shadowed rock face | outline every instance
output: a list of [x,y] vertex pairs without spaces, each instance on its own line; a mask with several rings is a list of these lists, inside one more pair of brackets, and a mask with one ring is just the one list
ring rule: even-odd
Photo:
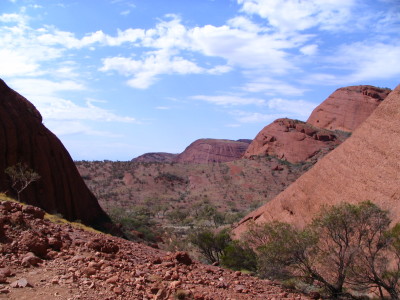
[[389,211],[393,222],[400,222],[400,90],[400,85],[386,97],[365,122],[361,124],[345,142],[322,159],[311,169],[271,201],[242,219],[235,231],[239,235],[246,230],[250,220],[260,223],[276,220],[288,222],[301,227],[310,222],[323,205],[334,205],[344,202],[357,203],[368,200]]
[[70,220],[80,220],[87,224],[104,229],[110,221],[108,217],[101,208],[96,199],[86,186],[69,154],[57,137],[42,124],[42,117],[35,107],[26,99],[10,88],[0,78],[0,192],[12,193],[9,181],[4,171],[7,167],[12,166],[20,162],[25,163],[41,176],[40,180],[31,184],[28,188],[21,193],[21,200],[28,203],[42,208],[49,212],[62,214],[66,218]]
[[280,159],[293,163],[298,163],[307,161],[322,152],[326,153],[330,151],[347,137],[340,133],[315,127],[307,123],[295,120],[284,118],[286,119],[278,119],[262,129],[250,145],[244,155],[244,158],[250,158],[255,155],[266,155],[275,156]]
[[238,141],[217,139],[199,139],[194,142],[187,147],[184,152],[183,152],[176,157],[175,162],[184,163],[184,162],[191,163],[203,163],[222,162],[226,162],[233,161],[242,157],[249,145],[249,140],[242,140]]
[[151,153],[146,153],[137,157],[133,159],[132,158],[132,162],[159,162],[164,163],[173,162],[176,157],[179,154],[175,154],[160,152],[153,152]]
[[361,86],[351,86],[338,89],[333,93],[322,103],[314,109],[307,122],[314,126],[331,130],[353,131],[363,122],[364,122],[375,109],[387,96],[392,91],[389,89],[385,89],[366,85]]

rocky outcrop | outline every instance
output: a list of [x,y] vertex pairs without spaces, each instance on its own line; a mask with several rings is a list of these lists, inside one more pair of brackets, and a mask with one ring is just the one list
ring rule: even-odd
[[356,129],[361,123],[365,121],[368,117],[387,96],[391,91],[390,89],[374,87],[374,86],[363,85],[361,86],[351,86],[338,89],[333,93],[322,103],[314,109],[307,122],[314,126],[331,130],[341,130],[350,132]]
[[227,162],[235,160],[241,158],[249,145],[249,140],[242,140],[238,141],[218,139],[199,139],[194,142],[187,147],[184,152],[183,152],[176,157],[175,162],[184,163],[204,163],[223,162]]
[[20,163],[24,163],[42,177],[21,193],[21,200],[28,203],[42,208],[49,212],[62,214],[66,218],[70,220],[80,220],[85,223],[98,227],[104,227],[110,220],[98,204],[97,200],[86,186],[69,154],[57,137],[42,124],[42,117],[35,107],[29,101],[7,86],[4,81],[0,80],[0,191],[11,193],[10,183],[4,171],[8,167]]
[[25,209],[19,204],[0,200],[0,228],[2,229],[0,259],[0,298],[13,299],[124,299],[128,300],[147,299],[195,299],[199,300],[252,299],[310,299],[310,298],[292,291],[285,291],[279,283],[250,276],[239,271],[234,271],[200,263],[194,260],[185,252],[166,252],[143,245],[104,234],[89,232],[68,224],[55,224],[37,214],[33,214],[31,209]]
[[274,156],[281,160],[285,160],[292,163],[298,163],[308,161],[317,155],[326,154],[343,141],[347,137],[345,133],[331,131],[313,126],[307,123],[296,120],[286,119],[278,119],[262,129],[250,145],[244,155],[244,158],[250,158],[255,155],[265,155]]
[[322,159],[311,169],[271,201],[242,219],[235,231],[239,235],[245,231],[250,220],[260,223],[276,220],[289,222],[301,227],[310,222],[322,205],[333,205],[343,202],[357,203],[368,200],[389,211],[394,222],[400,222],[400,138],[400,84],[375,110],[365,122],[361,124],[345,142]]
[[133,159],[132,158],[132,162],[136,162],[140,163],[141,162],[149,163],[153,162],[162,163],[166,163],[173,162],[176,157],[179,154],[174,154],[162,152],[155,152],[151,153],[146,153],[137,157]]

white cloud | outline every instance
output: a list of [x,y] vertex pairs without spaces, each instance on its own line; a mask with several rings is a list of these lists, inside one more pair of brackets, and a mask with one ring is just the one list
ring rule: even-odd
[[354,0],[308,0],[304,1],[294,0],[237,0],[238,3],[242,5],[242,11],[248,14],[256,14],[268,20],[269,24],[273,27],[284,32],[300,31],[316,27],[326,30],[334,30],[340,28],[342,29],[344,24],[350,20],[351,16],[351,10],[357,2]]
[[395,41],[390,44],[379,43],[379,42],[374,43],[369,42],[361,42],[343,46],[339,50],[338,54],[330,59],[334,64],[338,65],[342,68],[350,70],[351,74],[345,76],[347,80],[351,82],[364,81],[377,78],[382,79],[387,79],[397,77],[400,75],[400,41]]
[[247,92],[256,93],[261,92],[267,95],[277,95],[275,94],[284,95],[289,95],[294,96],[301,95],[307,90],[295,86],[283,81],[267,77],[263,77],[261,76],[253,76],[248,83],[241,87],[241,89]]
[[120,13],[120,14],[124,16],[126,16],[130,14],[132,12],[129,10],[125,10]]
[[299,49],[301,53],[308,56],[315,55],[317,53],[318,49],[318,45],[315,44],[312,44],[304,46]]
[[278,111],[283,113],[287,113],[290,116],[294,116],[298,118],[304,119],[308,117],[316,106],[316,104],[314,103],[303,100],[290,100],[278,98],[274,98],[267,101],[267,105],[270,110],[274,111]]
[[236,120],[241,123],[257,123],[268,124],[279,118],[282,118],[282,115],[278,114],[271,114],[267,113],[263,114],[264,113],[252,112],[237,111],[230,113],[235,116]]
[[32,61],[25,54],[16,52],[9,49],[0,49],[0,76],[6,77],[11,76],[23,74],[27,75],[35,73],[39,68],[38,62]]
[[0,22],[9,23],[25,23],[27,19],[27,17],[23,15],[19,14],[12,13],[10,14],[5,13],[1,15],[0,16]]
[[52,132],[58,136],[77,135],[83,134],[86,135],[106,137],[113,138],[121,138],[123,135],[113,133],[106,131],[102,131],[96,130],[84,124],[80,121],[66,121],[62,122],[51,120],[45,122],[45,125],[50,128]]
[[46,27],[41,30],[39,35],[38,35],[37,39],[40,44],[51,46],[60,45],[66,48],[71,49],[75,48],[78,49],[91,46],[95,44],[99,44],[103,46],[119,46],[124,43],[134,43],[140,39],[144,38],[145,31],[142,29],[129,29],[122,31],[118,29],[117,34],[115,37],[106,34],[100,30],[86,35],[80,39],[75,37],[75,34],[70,32],[62,31],[52,27]]
[[368,41],[355,43],[341,46],[334,55],[322,58],[321,61],[328,72],[310,73],[300,80],[304,83],[312,84],[335,85],[347,85],[355,83],[360,83],[362,84],[371,80],[382,79],[388,79],[395,78],[400,76],[400,70],[398,67],[400,64],[400,44],[397,40],[390,43],[384,43],[377,41],[368,40]]
[[228,25],[232,28],[237,28],[235,29],[243,30],[249,32],[253,32],[257,33],[260,32],[267,31],[266,29],[261,27],[260,25],[256,24],[249,19],[243,16],[238,16],[228,20],[227,25]]
[[200,67],[193,62],[185,59],[179,56],[173,56],[173,53],[166,51],[158,50],[160,51],[148,52],[142,60],[136,60],[131,58],[121,57],[117,57],[107,58],[103,60],[103,65],[99,70],[104,72],[111,71],[116,71],[125,76],[133,76],[133,78],[128,81],[128,85],[135,88],[144,89],[155,83],[158,78],[158,75],[167,74],[199,74],[203,73],[214,74],[218,74],[229,71],[230,67],[218,66],[208,69]]
[[263,68],[267,72],[271,72],[281,74],[286,72],[295,68],[288,58],[288,54],[284,50],[294,47],[304,42],[302,39],[308,39],[305,36],[290,40],[283,36],[278,34],[260,34],[230,27],[226,25],[218,27],[207,25],[203,27],[197,27],[191,30],[189,34],[192,40],[192,49],[201,53],[207,56],[212,56],[224,58],[230,66],[234,66],[246,69],[258,69]]
[[257,98],[246,97],[238,96],[227,95],[215,96],[199,95],[195,95],[197,96],[192,96],[191,99],[205,101],[214,104],[224,106],[230,106],[251,105],[256,105],[260,106],[265,105],[265,100]]
[[15,79],[10,82],[10,86],[26,97],[28,99],[36,106],[41,113],[45,121],[50,120],[64,121],[79,120],[84,120],[114,122],[135,122],[135,118],[119,116],[107,110],[94,105],[92,99],[87,99],[85,106],[80,106],[69,100],[63,98],[59,94],[64,91],[81,91],[86,88],[83,84],[73,81],[64,81],[56,82],[43,79]]

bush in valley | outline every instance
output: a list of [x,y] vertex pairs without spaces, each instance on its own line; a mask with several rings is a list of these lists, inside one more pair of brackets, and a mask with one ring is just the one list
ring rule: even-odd
[[253,272],[257,272],[257,258],[256,254],[253,249],[237,241],[231,241],[225,248],[223,254],[221,258],[221,264],[225,267],[238,271],[245,270]]
[[256,253],[249,247],[244,245],[237,241],[233,241],[230,236],[230,232],[226,229],[218,231],[213,231],[209,229],[204,229],[193,232],[189,237],[189,242],[194,245],[206,261],[206,262],[211,264],[216,263],[223,265],[225,267],[235,270],[239,270],[256,271]]
[[226,229],[216,233],[209,229],[200,229],[189,235],[189,242],[197,248],[200,253],[205,259],[209,263],[220,263],[221,257],[225,254],[225,250],[232,241],[229,234],[229,233]]
[[335,298],[347,295],[349,290],[367,291],[373,288],[377,288],[381,297],[386,293],[393,299],[399,299],[400,279],[400,223],[390,229],[389,226],[391,221],[387,212],[381,209],[371,202],[363,202],[356,205],[345,203],[328,208],[323,208],[320,213],[309,226],[303,229],[298,229],[288,224],[280,222],[274,222],[261,225],[253,225],[246,235],[246,243],[256,251],[257,273],[263,277],[287,280],[291,278],[299,278],[306,282],[316,282],[323,287],[330,296]]
[[129,208],[117,207],[112,208],[107,211],[113,222],[122,226],[122,230],[127,237],[131,240],[137,240],[138,238],[136,232],[140,233],[144,240],[152,242],[156,242],[156,237],[159,235],[156,228],[155,223],[151,220],[152,213],[147,207],[143,206],[137,206]]

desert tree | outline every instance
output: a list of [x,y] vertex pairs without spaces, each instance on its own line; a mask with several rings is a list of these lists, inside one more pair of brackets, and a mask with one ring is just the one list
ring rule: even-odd
[[232,241],[229,234],[228,230],[222,230],[216,233],[208,229],[202,229],[196,231],[189,236],[189,242],[197,248],[201,255],[205,258],[207,262],[212,263],[220,263],[221,259],[225,253],[227,247]]
[[[387,233],[390,220],[386,212],[370,202],[363,202],[356,205],[345,203],[330,207],[323,208],[319,214],[308,227],[300,230],[286,223],[274,222],[263,225],[260,229],[254,228],[250,230],[247,236],[249,241],[255,248],[258,255],[258,267],[260,274],[269,277],[283,277],[298,276],[321,283],[332,297],[336,298],[346,294],[345,287],[363,287],[367,289],[376,287],[385,289],[393,299],[397,299],[398,282],[400,277],[399,267],[400,247],[400,226],[397,232]],[[392,262],[398,263],[392,269],[388,268]],[[398,246],[394,243],[398,239]],[[390,254],[394,259],[389,259]]]
[[15,165],[9,167],[5,169],[5,172],[10,179],[12,188],[17,194],[17,198],[20,202],[20,195],[31,183],[40,179],[40,175],[30,168],[24,163],[19,162]]

